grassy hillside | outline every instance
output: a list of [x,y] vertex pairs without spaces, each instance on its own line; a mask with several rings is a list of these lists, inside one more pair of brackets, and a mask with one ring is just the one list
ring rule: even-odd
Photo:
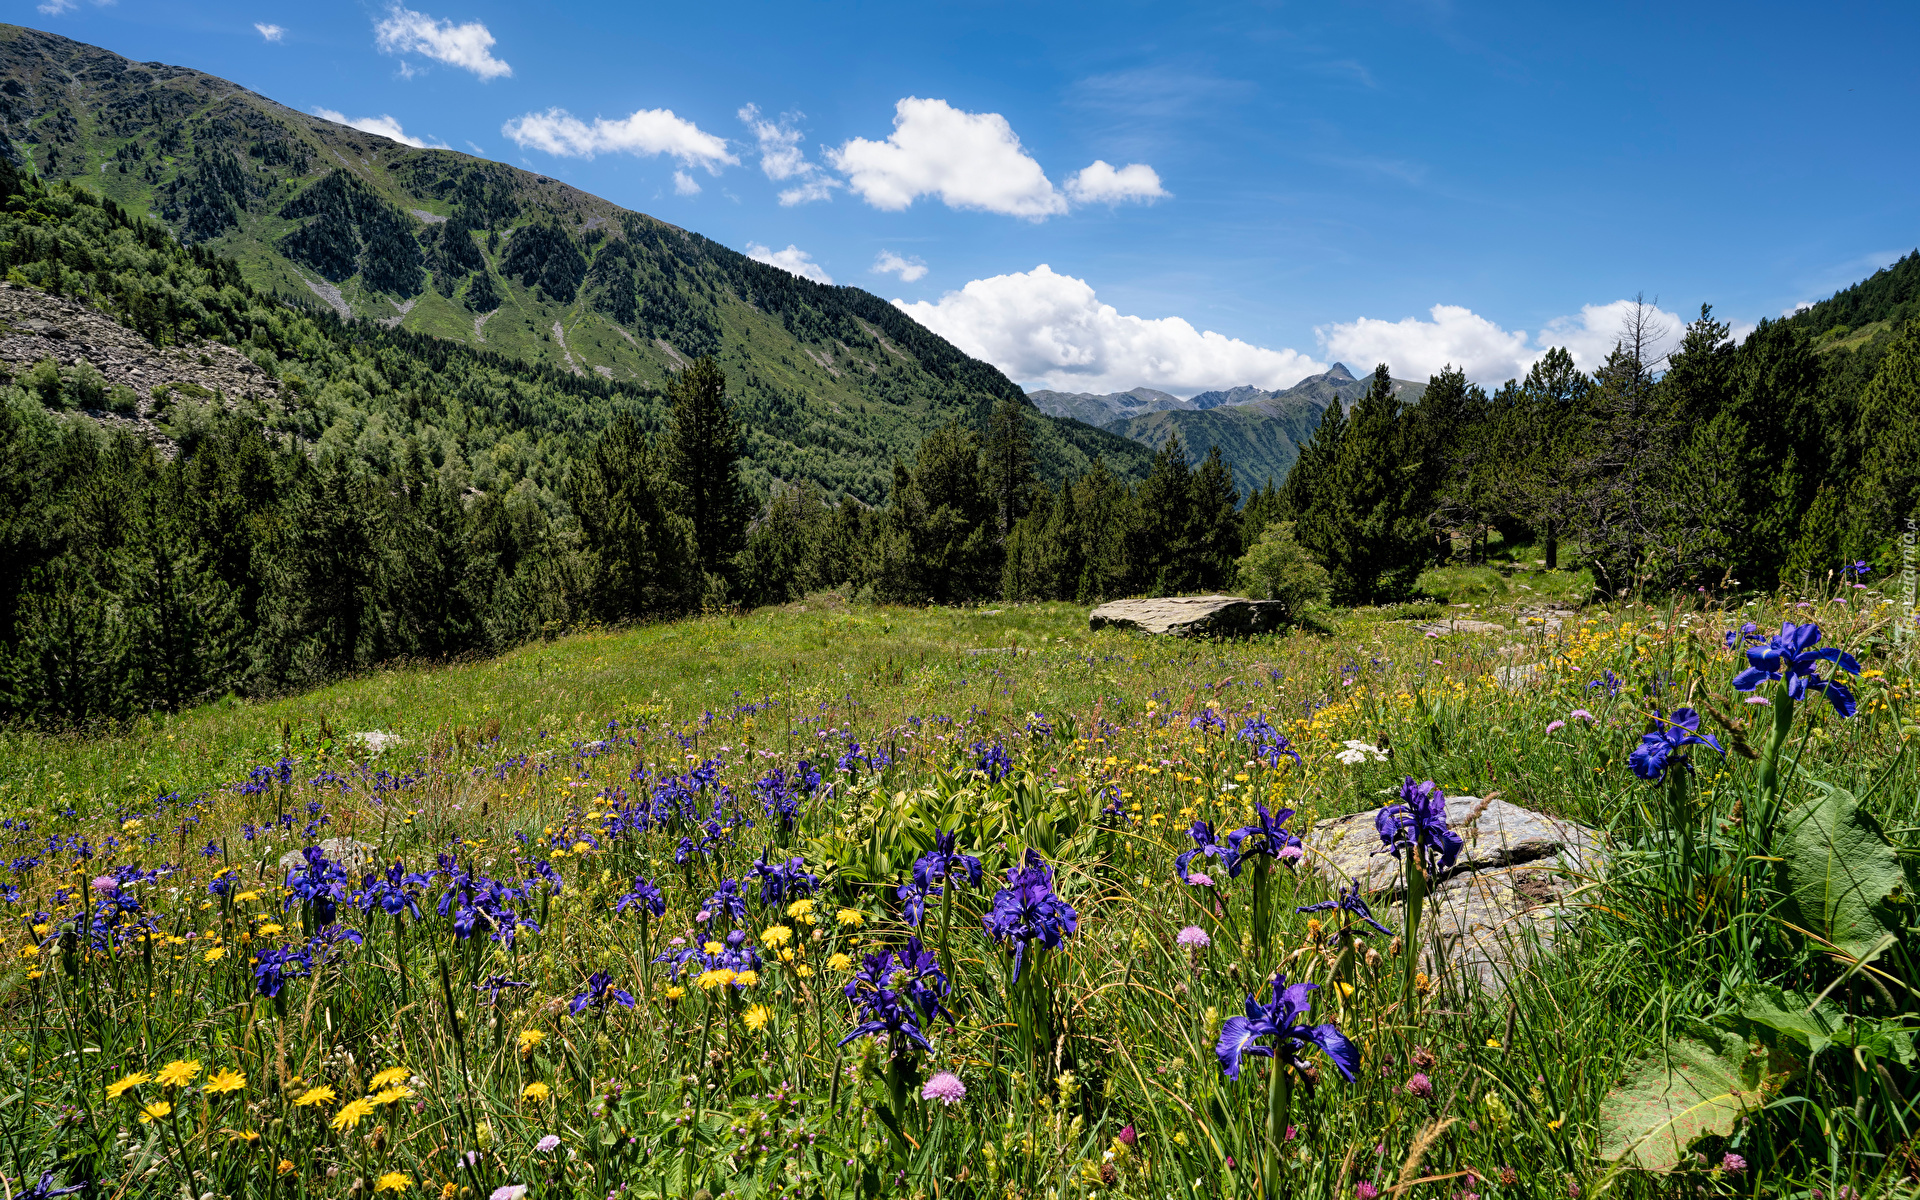
[[[908,456],[928,431],[956,417],[980,423],[995,398],[1022,394],[1002,373],[963,354],[869,292],[804,281],[701,237],[539,175],[448,150],[420,150],[303,114],[215,77],[180,67],[135,63],[101,49],[19,26],[0,26],[0,151],[45,179],[71,181],[166,223],[181,239],[237,261],[244,281],[271,294],[577,375],[652,390],[693,357],[713,354],[727,372],[745,423],[757,482],[806,479],[871,502],[883,497],[892,459]],[[1035,416],[1036,452],[1047,475],[1077,473],[1097,454],[1128,475],[1143,471],[1146,453],[1121,438]]]

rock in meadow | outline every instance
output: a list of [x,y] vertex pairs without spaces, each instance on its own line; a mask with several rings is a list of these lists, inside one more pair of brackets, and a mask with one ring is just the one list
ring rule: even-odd
[[1224,595],[1132,599],[1108,602],[1092,610],[1089,627],[1096,630],[1111,626],[1149,634],[1186,637],[1235,636],[1272,631],[1285,621],[1285,604]]
[[[1458,861],[1429,895],[1423,910],[1423,941],[1439,937],[1442,969],[1465,972],[1487,990],[1496,990],[1536,951],[1549,951],[1569,914],[1559,900],[1601,871],[1603,848],[1600,835],[1590,828],[1492,798],[1450,796],[1447,802],[1447,820],[1466,842]],[[1336,888],[1357,879],[1383,925],[1395,929],[1403,922],[1404,868],[1399,856],[1383,854],[1371,810],[1318,821],[1304,839],[1309,866]],[[1422,949],[1430,972],[1435,969],[1432,945]]]
[[[372,863],[378,850],[377,846],[350,838],[336,837],[322,840],[318,844],[328,858],[350,872],[358,871],[367,867]],[[306,864],[304,850],[290,850],[282,855],[278,861],[283,869],[291,870],[303,868]]]

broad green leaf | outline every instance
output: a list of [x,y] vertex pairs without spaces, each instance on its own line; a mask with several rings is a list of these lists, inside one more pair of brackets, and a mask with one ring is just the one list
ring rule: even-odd
[[1799,1069],[1798,1060],[1777,1051],[1752,1052],[1743,1038],[1729,1033],[1674,1041],[1634,1068],[1623,1085],[1607,1097],[1601,1109],[1601,1159],[1630,1167],[1661,1172],[1672,1171],[1693,1141],[1708,1135],[1728,1136],[1738,1121],[1762,1107]]
[[1811,1056],[1816,1055],[1840,1039],[1847,1022],[1847,1016],[1832,1003],[1823,1001],[1810,1013],[1805,997],[1772,985],[1763,985],[1743,993],[1740,1014],[1746,1020],[1791,1038]]
[[1824,792],[1801,810],[1783,845],[1783,919],[1823,937],[1852,958],[1865,958],[1899,923],[1887,897],[1905,884],[1905,874],[1897,853],[1849,791],[1817,784]]

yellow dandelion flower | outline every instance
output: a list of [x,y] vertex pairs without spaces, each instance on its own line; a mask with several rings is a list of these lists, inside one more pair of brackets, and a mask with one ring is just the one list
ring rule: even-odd
[[786,909],[786,915],[791,919],[801,923],[812,924],[814,920],[813,913],[816,902],[810,898],[805,898],[794,901]]
[[145,1124],[167,1116],[173,1111],[173,1107],[168,1101],[156,1101],[145,1106],[139,1114],[140,1123]]
[[396,1085],[371,1096],[370,1099],[375,1106],[383,1106],[412,1097],[415,1094],[411,1088],[403,1085]]
[[164,1087],[184,1087],[191,1083],[200,1073],[201,1066],[198,1060],[174,1060],[162,1067],[157,1074],[156,1081]]
[[292,1102],[297,1107],[308,1107],[328,1104],[336,1098],[336,1092],[329,1086],[322,1085],[305,1091]]
[[710,991],[733,982],[735,975],[733,971],[725,969],[704,971],[696,980],[696,984],[704,991]]
[[1502,1044],[1499,1038],[1495,1037],[1488,1037],[1485,1044],[1489,1048],[1497,1049],[1501,1048]]
[[208,963],[215,962],[225,957],[227,953],[227,949],[222,946],[216,946],[207,950],[203,956],[203,960]]
[[377,1092],[407,1080],[411,1073],[409,1069],[402,1066],[393,1066],[379,1072],[370,1079],[367,1086],[369,1092]]
[[373,1113],[376,1106],[368,1099],[363,1097],[351,1101],[342,1107],[330,1121],[331,1127],[337,1131],[355,1128],[361,1119]]
[[260,893],[256,891],[249,891],[240,894],[234,897],[235,902],[242,903],[256,901],[260,898]]
[[797,957],[797,953],[794,949],[788,948],[780,951],[778,955],[779,960],[784,963],[793,963]]
[[864,914],[857,910],[848,908],[842,908],[837,911],[835,919],[838,924],[844,927],[860,927],[865,925],[866,921]]
[[257,1131],[247,1130],[226,1129],[222,1131],[230,1142],[246,1142],[250,1144],[258,1142],[260,1136]]
[[149,1082],[151,1077],[144,1073],[137,1072],[125,1076],[106,1087],[106,1097],[110,1100],[115,1100],[131,1089]]
[[761,938],[763,945],[771,949],[777,949],[786,945],[791,941],[792,932],[788,927],[776,925],[768,928],[764,931]]
[[277,1165],[276,1169],[279,1174],[284,1175],[290,1173],[295,1170],[295,1165],[291,1160],[285,1159],[281,1159]]
[[812,977],[814,973],[813,969],[804,962],[793,968],[797,977],[804,979]]
[[665,992],[665,997],[670,1001],[674,1001],[684,996],[686,993],[683,987],[676,985],[670,985]]
[[827,966],[831,971],[846,971],[852,968],[852,958],[844,952],[834,954],[828,959]]
[[536,1029],[527,1029],[520,1032],[517,1039],[517,1045],[520,1052],[524,1055],[530,1053],[546,1036],[543,1031]]
[[708,941],[702,945],[703,952],[708,955],[718,955],[723,952],[724,948],[723,944],[717,941]]
[[525,1085],[522,1092],[522,1099],[537,1102],[547,1100],[550,1094],[550,1088],[545,1082],[535,1081]]
[[771,1011],[764,1005],[756,1004],[751,1006],[742,1013],[742,1023],[751,1031],[758,1032],[764,1029],[771,1020]]
[[279,934],[283,931],[283,927],[278,924],[269,922],[259,926],[256,932],[262,936],[270,936]]
[[745,970],[735,974],[732,981],[735,986],[743,989],[755,986],[759,981],[758,973],[753,970]]
[[373,1189],[375,1193],[386,1192],[405,1192],[412,1186],[413,1182],[410,1176],[401,1172],[390,1172],[383,1175],[376,1181]]
[[243,1090],[247,1080],[243,1073],[227,1068],[217,1072],[204,1087],[204,1091],[209,1094],[223,1094]]

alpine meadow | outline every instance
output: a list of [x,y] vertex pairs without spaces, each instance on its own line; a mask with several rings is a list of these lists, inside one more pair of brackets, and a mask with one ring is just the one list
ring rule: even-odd
[[[436,1197],[440,1200],[1101,1200],[1591,1200],[1641,1197],[1920,1200],[1920,252],[1883,255],[1832,295],[1750,323],[1703,304],[1682,320],[1642,295],[1522,334],[1486,327],[1432,350],[1456,316],[1316,326],[1327,362],[1111,307],[1007,290],[1066,276],[998,274],[910,303],[835,282],[795,246],[738,250],[545,175],[408,136],[395,118],[310,115],[215,76],[4,24],[0,42],[0,1182],[7,1200]],[[724,139],[661,107],[620,120],[529,109],[500,133],[562,175],[619,156],[671,170],[673,203],[889,225],[927,256],[958,255],[963,220],[1057,234],[1064,263],[1134,209],[1229,201],[1116,156],[1053,184],[1038,163],[1062,141],[921,93],[898,102],[892,136],[807,148],[799,113],[738,109],[755,142]],[[498,97],[539,70],[502,11],[461,24],[393,5],[346,41],[259,21],[256,50],[400,59],[393,87]],[[1146,147],[1157,123],[1250,93],[1129,77],[1062,88],[1066,130],[1119,121]],[[934,267],[886,249],[871,271],[911,285]],[[47,21],[122,18],[54,0]],[[1205,263],[1139,272],[1179,290]],[[779,203],[746,193],[752,153]],[[1327,77],[1383,83],[1342,59]]]

